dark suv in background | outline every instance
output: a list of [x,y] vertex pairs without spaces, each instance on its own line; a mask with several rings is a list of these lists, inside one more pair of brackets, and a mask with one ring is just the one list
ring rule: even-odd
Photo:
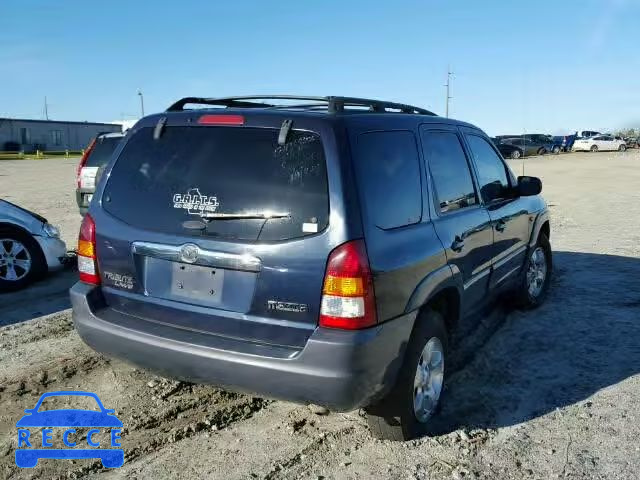
[[80,281],[70,289],[75,327],[85,342],[97,350],[170,376],[297,402],[318,404],[340,411],[366,407],[372,432],[384,438],[407,439],[424,434],[443,390],[451,331],[479,319],[478,312],[500,293],[507,293],[524,308],[539,306],[548,291],[552,266],[549,219],[537,177],[515,177],[487,136],[479,128],[408,105],[346,97],[277,97],[185,98],[164,112],[141,119],[116,149],[81,226],[78,248]]
[[76,199],[81,215],[86,214],[94,194],[98,176],[100,171],[108,162],[112,154],[124,136],[124,133],[113,132],[115,133],[108,133],[100,134],[93,139],[86,149],[78,165],[76,175]]

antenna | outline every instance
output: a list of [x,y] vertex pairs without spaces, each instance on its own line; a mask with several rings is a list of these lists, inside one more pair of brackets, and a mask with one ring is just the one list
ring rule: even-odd
[[49,120],[48,111],[47,97],[45,95],[44,100],[44,115],[46,120]]
[[446,102],[445,117],[448,118],[449,116],[449,101],[453,98],[450,94],[450,89],[451,83],[450,81],[453,74],[453,73],[450,66],[448,66],[447,71],[447,81],[445,87],[446,85]]
[[140,98],[141,118],[145,116],[144,111],[144,105],[143,92],[139,89],[138,88],[137,94]]
[[523,129],[523,138],[524,142],[523,149],[523,154],[521,159],[522,165],[521,163],[522,169],[522,176],[525,176],[525,162],[526,154],[525,156],[526,149],[527,131],[525,126]]

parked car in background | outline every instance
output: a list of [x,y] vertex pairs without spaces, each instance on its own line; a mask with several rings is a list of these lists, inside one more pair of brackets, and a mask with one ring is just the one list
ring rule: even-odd
[[549,152],[553,149],[553,143],[534,141],[528,138],[517,137],[519,138],[511,138],[503,139],[501,143],[506,144],[512,145],[520,148],[523,156],[543,155]]
[[[540,305],[546,297],[552,275],[549,216],[537,177],[516,177],[483,131],[467,123],[443,118],[421,108],[376,100],[340,97],[258,97],[184,98],[162,113],[143,118],[107,167],[95,194],[102,200],[91,204],[80,229],[78,252],[80,279],[70,291],[75,329],[93,349],[175,377],[302,403],[315,403],[341,412],[365,407],[372,433],[387,439],[402,440],[424,435],[438,406],[448,366],[448,338],[463,319],[482,319],[477,313],[506,291],[526,309]],[[210,109],[187,109],[188,104],[205,104]]]
[[97,176],[100,169],[106,165],[115,149],[125,135],[125,133],[116,132],[114,133],[106,133],[98,135],[89,145],[86,149],[77,167],[77,176],[76,199],[81,215],[85,214],[93,197],[95,191]]
[[591,131],[585,130],[587,131],[581,131],[577,132],[577,137],[582,139],[586,138],[590,138],[601,134],[601,132],[597,131]]
[[520,137],[531,140],[535,142],[548,144],[553,143],[553,138],[551,135],[543,134],[525,134],[520,136]]
[[627,147],[625,141],[610,135],[598,135],[590,138],[580,139],[575,141],[573,148],[574,151],[590,151],[594,152],[599,151],[625,151]]
[[517,138],[521,137],[521,135],[515,134],[511,135],[500,135],[493,137],[493,139],[498,141],[499,142],[504,141],[502,140],[513,138]]
[[522,148],[508,143],[504,143],[497,138],[498,137],[493,137],[492,140],[494,144],[501,154],[503,158],[518,159],[524,156],[523,150]]
[[[522,134],[524,135],[504,136],[505,135],[493,137],[502,143],[513,144],[513,139],[520,139],[527,140],[544,148],[544,152],[539,154],[550,153],[559,153],[562,149],[562,145],[560,141],[556,141],[553,136],[545,134]],[[532,154],[527,148],[527,156]],[[538,154],[536,149],[536,154]]]
[[562,150],[562,141],[556,141],[553,136],[549,135],[534,135],[532,136],[528,136],[524,138],[528,138],[534,142],[537,142],[546,145],[547,153],[559,154]]
[[48,272],[62,269],[67,259],[67,251],[65,243],[59,238],[59,230],[48,222],[44,217],[16,205],[6,200],[0,199],[0,292],[17,290],[42,277]]
[[624,139],[627,148],[638,148],[638,138],[634,137],[628,137]]
[[561,151],[566,152],[570,152],[576,139],[576,135],[565,135],[563,136],[554,136],[553,138],[554,144],[559,144],[561,148]]

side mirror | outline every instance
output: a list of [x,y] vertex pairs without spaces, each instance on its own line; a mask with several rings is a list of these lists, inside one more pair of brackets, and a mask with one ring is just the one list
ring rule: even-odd
[[540,194],[542,190],[542,183],[540,179],[536,177],[528,176],[518,176],[517,194],[520,196],[534,196]]

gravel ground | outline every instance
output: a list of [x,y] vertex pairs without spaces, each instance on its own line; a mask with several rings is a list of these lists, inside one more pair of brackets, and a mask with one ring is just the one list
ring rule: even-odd
[[[478,323],[478,331],[457,346],[453,363],[460,365],[447,380],[443,408],[434,427],[439,434],[405,444],[373,440],[360,413],[319,415],[309,407],[229,393],[210,387],[170,381],[96,354],[80,341],[72,327],[64,291],[73,281],[73,272],[62,272],[22,292],[0,296],[0,386],[0,478],[74,478],[93,475],[135,478],[187,477],[232,479],[363,478],[415,479],[508,478],[546,479],[553,478],[625,479],[640,478],[640,447],[637,440],[640,422],[640,250],[640,150],[617,154],[575,154],[528,159],[524,163],[525,174],[540,176],[551,211],[555,274],[548,302],[536,311],[518,313],[497,307]],[[41,461],[34,470],[18,470],[12,461],[16,440],[15,423],[45,390],[94,390],[124,423],[123,444],[126,457],[122,469],[104,470],[97,461]],[[79,222],[73,195],[74,160],[0,162],[0,195],[43,214],[61,227],[63,238],[73,247]],[[522,162],[511,162],[515,172],[522,174]]]

